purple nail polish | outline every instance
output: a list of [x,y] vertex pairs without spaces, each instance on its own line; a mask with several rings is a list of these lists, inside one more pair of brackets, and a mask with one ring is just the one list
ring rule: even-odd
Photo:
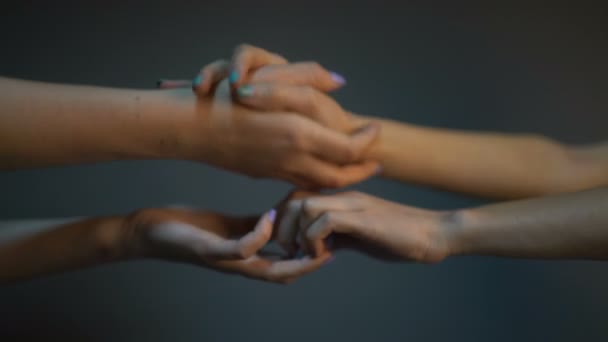
[[344,77],[339,74],[335,72],[330,72],[330,74],[333,80],[337,83],[341,85],[347,84],[346,83],[346,81]]
[[379,165],[376,170],[375,173],[376,176],[381,175],[383,171],[383,166],[381,165]]
[[273,223],[274,223],[276,216],[276,209],[272,208],[274,209],[271,209],[268,213],[268,219]]
[[328,264],[334,261],[335,260],[335,256],[332,255],[324,264]]

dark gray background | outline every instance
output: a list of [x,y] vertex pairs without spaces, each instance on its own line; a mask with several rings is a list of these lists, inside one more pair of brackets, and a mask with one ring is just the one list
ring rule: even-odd
[[[347,77],[348,86],[335,95],[350,110],[426,125],[507,132],[539,132],[567,142],[589,142],[606,137],[608,105],[607,13],[600,5],[560,7],[479,5],[470,3],[404,2],[397,6],[387,2],[356,3],[224,1],[154,2],[98,1],[66,2],[24,1],[19,5],[3,5],[0,26],[0,74],[49,81],[143,88],[151,87],[159,77],[192,77],[200,66],[219,57],[227,57],[236,43],[249,42],[283,54],[291,60],[316,60]],[[469,257],[451,259],[435,266],[384,263],[346,252],[319,272],[286,287],[232,277],[188,266],[154,262],[124,263],[0,288],[0,340],[27,338],[102,341],[370,341],[484,341],[608,339],[608,268],[600,262],[541,262]],[[136,208],[181,203],[240,213],[262,212],[274,204],[290,187],[275,181],[256,181],[192,163],[168,161],[140,161],[0,173],[0,216],[4,218],[77,216],[128,212]],[[479,204],[480,200],[379,180],[371,180],[356,188],[403,203],[432,208],[453,208]]]

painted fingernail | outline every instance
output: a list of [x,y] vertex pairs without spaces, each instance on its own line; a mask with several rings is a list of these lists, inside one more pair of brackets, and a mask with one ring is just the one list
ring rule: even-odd
[[236,83],[237,82],[239,78],[239,74],[238,71],[234,70],[230,73],[229,78],[229,83],[232,84]]
[[268,213],[268,218],[270,221],[270,222],[274,223],[276,216],[276,211],[275,209],[271,209]]
[[328,264],[334,261],[335,260],[335,256],[332,255],[328,260],[324,262],[324,264]]
[[305,251],[302,249],[300,249],[296,252],[295,257],[296,259],[300,259],[304,257],[305,255]]
[[202,75],[198,74],[194,79],[192,83],[192,88],[194,89],[198,87],[202,82]]
[[330,74],[333,80],[337,83],[341,85],[347,84],[346,83],[346,81],[344,77],[339,74],[335,72],[330,72]]
[[334,244],[335,237],[332,233],[325,241],[326,248],[330,250],[333,248]]
[[246,85],[239,87],[237,90],[237,94],[241,97],[248,97],[252,95],[253,93],[253,87],[250,85]]

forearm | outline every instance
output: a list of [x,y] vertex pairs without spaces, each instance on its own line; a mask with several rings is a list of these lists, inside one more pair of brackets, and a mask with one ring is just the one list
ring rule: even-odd
[[481,133],[420,127],[388,120],[379,120],[382,124],[382,131],[380,140],[371,152],[371,156],[377,158],[382,162],[384,169],[383,174],[388,178],[431,186],[447,190],[486,197],[508,199],[521,198],[587,189],[608,184],[608,147],[599,145],[591,147],[569,147],[539,136],[529,135],[512,135],[493,133]]
[[127,257],[125,242],[129,235],[125,227],[123,218],[119,217],[66,220],[8,221],[0,224],[0,283],[22,280],[44,275],[59,273],[92,266],[103,263],[122,260]]
[[601,188],[582,192],[490,205],[458,212],[452,215],[446,227],[450,255],[482,255],[525,258],[557,258],[608,259],[608,188]]
[[169,154],[168,150],[176,148],[184,121],[178,114],[185,112],[173,107],[167,92],[104,88],[100,87],[63,85],[0,78],[0,164],[0,168],[17,168],[64,164],[107,161],[122,159],[165,158]]

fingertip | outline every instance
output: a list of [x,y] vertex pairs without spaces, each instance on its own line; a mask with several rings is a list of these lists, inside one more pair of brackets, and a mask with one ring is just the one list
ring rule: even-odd
[[235,69],[231,71],[229,75],[229,83],[232,85],[237,85],[238,82],[240,78],[240,74],[238,70]]
[[254,92],[254,89],[252,85],[244,85],[237,88],[237,95],[241,98],[247,98],[252,96]]
[[192,82],[192,88],[195,92],[198,89],[203,82],[203,76],[200,74],[199,74],[195,76]]
[[340,86],[344,86],[346,83],[346,79],[341,75],[335,72],[331,71],[330,70],[330,75],[333,81],[339,85]]

